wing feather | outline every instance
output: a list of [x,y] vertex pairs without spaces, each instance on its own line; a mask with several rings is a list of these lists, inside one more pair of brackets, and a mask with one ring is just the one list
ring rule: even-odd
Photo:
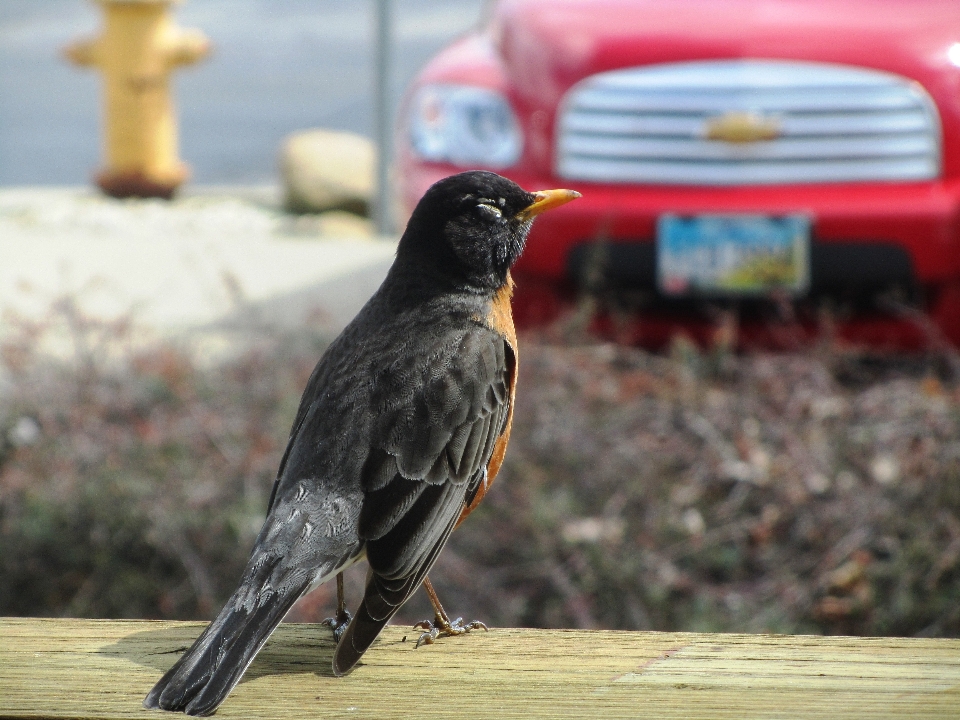
[[[429,365],[415,370],[394,367],[384,381],[404,390],[414,388],[405,410],[387,411],[379,415],[363,475],[364,498],[359,527],[371,572],[363,602],[335,654],[334,669],[338,675],[349,671],[389,619],[417,587],[431,567],[467,503],[486,477],[486,468],[509,411],[510,348],[505,339],[484,326],[474,326],[449,352],[432,353]],[[395,397],[384,401],[383,408],[395,408]],[[420,392],[410,380],[410,376],[420,377]]]

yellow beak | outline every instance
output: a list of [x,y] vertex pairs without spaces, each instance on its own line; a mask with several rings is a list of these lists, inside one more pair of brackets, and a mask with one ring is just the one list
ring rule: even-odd
[[550,190],[538,191],[533,194],[535,198],[534,202],[519,212],[516,217],[521,221],[527,221],[545,211],[563,205],[582,196],[580,193],[572,190],[564,189],[554,189]]

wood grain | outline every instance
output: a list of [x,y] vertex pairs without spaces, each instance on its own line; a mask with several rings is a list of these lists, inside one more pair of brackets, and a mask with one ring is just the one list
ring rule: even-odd
[[[496,718],[830,718],[960,718],[960,640],[495,629],[449,639],[415,650],[416,631],[389,626],[350,676],[336,680],[330,670],[333,647],[329,629],[312,624],[282,624],[217,714],[218,718]],[[202,630],[204,623],[0,618],[0,718],[158,718],[161,714],[141,709],[142,696]]]

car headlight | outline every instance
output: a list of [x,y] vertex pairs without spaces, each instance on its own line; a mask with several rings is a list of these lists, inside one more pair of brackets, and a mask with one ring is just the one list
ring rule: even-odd
[[480,165],[492,168],[503,168],[514,164],[519,159],[522,146],[522,137],[517,120],[506,98],[498,92],[483,88],[457,85],[430,85],[419,90],[413,101],[410,127],[412,147],[415,153],[425,160],[450,163],[465,166]]

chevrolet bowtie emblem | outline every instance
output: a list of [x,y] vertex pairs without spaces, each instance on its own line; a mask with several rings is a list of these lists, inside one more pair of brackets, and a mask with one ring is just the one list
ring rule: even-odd
[[722,115],[708,118],[704,126],[704,134],[707,139],[733,143],[747,143],[772,140],[780,136],[780,122],[775,118],[748,112],[729,112]]

